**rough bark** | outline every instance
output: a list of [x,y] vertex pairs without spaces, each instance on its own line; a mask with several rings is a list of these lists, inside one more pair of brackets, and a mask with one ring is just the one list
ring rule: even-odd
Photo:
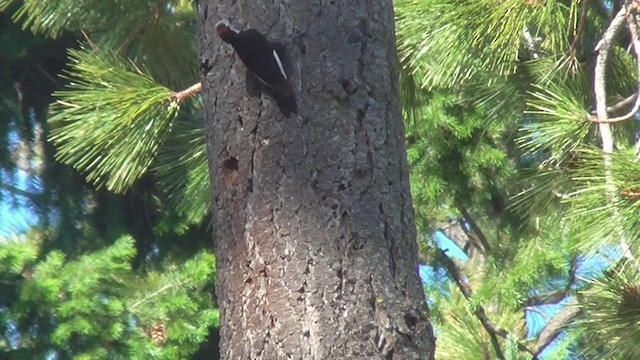
[[[206,128],[213,192],[214,236],[217,258],[217,295],[221,313],[221,357],[225,359],[433,359],[434,340],[418,269],[416,235],[411,202],[398,88],[398,64],[395,51],[392,0],[344,1],[277,0],[213,1],[200,1],[199,12],[202,65],[208,72],[202,80],[206,109]],[[249,97],[245,88],[245,69],[230,47],[217,38],[214,26],[219,19],[233,16],[236,27],[255,28],[271,39],[286,44],[293,69],[292,76],[300,114],[283,117],[269,96]]]

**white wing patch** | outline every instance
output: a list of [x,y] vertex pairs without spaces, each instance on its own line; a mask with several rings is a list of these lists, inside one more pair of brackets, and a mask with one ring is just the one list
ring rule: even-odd
[[285,79],[288,79],[284,69],[281,61],[276,51],[277,50],[273,50],[273,56],[278,66],[281,73]]

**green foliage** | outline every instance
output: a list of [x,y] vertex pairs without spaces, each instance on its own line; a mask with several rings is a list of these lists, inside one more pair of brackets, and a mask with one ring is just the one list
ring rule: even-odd
[[[117,22],[110,32],[98,33],[100,42],[96,45],[100,48],[117,49],[117,53],[130,59],[140,67],[147,69],[152,76],[161,84],[174,88],[185,88],[198,80],[197,53],[194,20],[195,16],[192,3],[179,7],[171,6],[165,2],[156,0],[146,5],[141,14],[126,12],[125,19]],[[163,4],[170,9],[162,9]],[[127,10],[131,5],[126,4]]]
[[[607,176],[608,172],[603,161],[603,154],[601,150],[592,148],[582,151],[579,155],[580,162],[573,174],[574,187],[566,201],[571,211],[570,215],[576,218],[581,224],[580,236],[582,240],[579,245],[583,251],[594,253],[603,245],[612,245],[618,243],[621,238],[627,238],[634,253],[640,250],[640,243],[636,240],[640,234],[638,226],[638,216],[639,200],[638,196],[639,168],[636,154],[634,149],[621,149],[612,156],[611,177]],[[612,198],[610,192],[612,184],[616,192]]]
[[530,360],[534,357],[530,354],[522,353],[518,347],[518,339],[512,335],[507,336],[507,341],[505,345],[506,350],[504,355],[506,360]]
[[551,349],[545,353],[545,358],[548,360],[579,359],[583,359],[571,350],[572,346],[578,342],[582,338],[584,338],[583,334],[579,331],[573,331],[567,334],[556,340],[558,345]]
[[172,91],[155,83],[153,79],[135,67],[131,69],[111,54],[98,51],[82,51],[70,50],[72,68],[66,77],[70,82],[69,89],[54,93],[59,100],[50,107],[52,115],[49,121],[52,127],[50,139],[58,148],[57,159],[87,173],[87,179],[99,186],[105,185],[108,189],[117,192],[123,192],[129,187],[147,170],[169,130],[179,108],[178,102],[171,101]]
[[[632,253],[638,254],[637,200],[637,158],[632,150],[639,124],[635,120],[613,128],[617,148],[607,166],[600,150],[598,126],[592,122],[594,47],[611,20],[611,4],[596,1],[520,0],[400,0],[395,2],[404,110],[412,188],[418,226],[430,245],[421,246],[439,275],[447,269],[431,233],[458,224],[468,261],[459,265],[464,273],[457,280],[466,282],[474,294],[466,300],[455,287],[440,283],[427,289],[438,334],[438,359],[494,358],[499,355],[477,315],[483,308],[491,322],[508,333],[497,338],[505,359],[530,359],[518,344],[534,345],[526,340],[524,315],[537,295],[558,293],[564,298],[579,292],[576,301],[585,310],[580,324],[566,328],[554,352],[557,359],[585,351],[590,355],[635,356],[636,329],[627,321],[637,315],[633,295],[638,280],[618,262],[607,275],[590,282],[579,276],[586,258],[626,240]],[[187,1],[0,1],[0,8],[14,10],[14,19],[27,29],[53,37],[83,33],[89,50],[72,50],[67,89],[58,92],[52,111],[50,138],[58,149],[57,158],[81,171],[91,183],[128,195],[126,200],[143,206],[126,208],[126,214],[144,213],[144,220],[130,221],[146,276],[136,276],[129,264],[136,262],[132,240],[120,240],[102,251],[84,254],[93,244],[110,243],[121,228],[95,232],[82,217],[117,213],[101,195],[77,196],[59,208],[78,217],[68,216],[64,228],[82,234],[83,240],[69,240],[64,251],[41,251],[48,257],[39,259],[38,241],[6,244],[11,250],[0,251],[0,268],[6,271],[2,331],[21,340],[3,347],[15,354],[23,348],[43,356],[53,353],[81,358],[182,358],[193,352],[219,318],[208,295],[214,260],[174,240],[189,238],[190,231],[205,224],[211,199],[199,103],[178,103],[172,92],[197,81],[193,2]],[[636,91],[635,58],[627,52],[627,39],[619,38],[612,50],[607,76],[609,106]],[[151,343],[146,332],[158,323],[167,325],[168,341],[162,347]],[[594,327],[604,323],[613,330],[612,336]],[[76,184],[58,175],[59,183]],[[592,333],[587,345],[580,337]]]
[[[553,349],[554,359],[573,358],[587,350],[594,356],[596,347],[619,351],[606,353],[617,358],[634,358],[636,330],[620,314],[609,311],[610,324],[626,325],[627,334],[607,339],[607,327],[599,323],[593,309],[610,307],[620,302],[612,296],[595,296],[603,287],[578,275],[590,271],[586,266],[596,254],[623,246],[637,259],[640,248],[637,219],[638,186],[636,145],[639,122],[631,121],[614,125],[615,154],[605,156],[600,149],[599,125],[592,122],[594,106],[593,70],[597,54],[593,50],[621,4],[614,2],[537,0],[529,1],[403,0],[395,2],[398,49],[402,66],[401,81],[413,197],[419,227],[423,233],[460,227],[453,239],[471,259],[460,266],[464,274],[447,273],[468,284],[473,296],[467,301],[460,300],[459,289],[450,289],[451,296],[432,297],[440,359],[494,358],[486,331],[471,322],[477,318],[472,311],[461,319],[462,309],[449,313],[443,310],[460,303],[471,309],[490,309],[488,318],[495,323],[503,317],[523,318],[530,304],[545,306],[580,293],[576,301],[590,311],[582,313],[583,325],[599,326],[600,334],[585,343],[581,339],[591,328],[570,323],[560,329],[561,337]],[[616,37],[606,74],[609,107],[637,91],[636,60],[629,48],[628,36]],[[517,322],[503,326],[508,335],[499,337],[505,358],[529,357],[515,345],[526,341]],[[437,269],[448,269],[436,255],[429,264]],[[606,278],[630,284],[615,271]],[[610,116],[624,114],[630,107]]]
[[586,336],[585,353],[590,354],[592,358],[607,359],[631,359],[640,357],[640,349],[636,346],[629,346],[629,344],[637,344],[640,339],[640,334],[637,330],[637,325],[640,320],[640,278],[637,271],[637,264],[629,263],[624,263],[608,272],[602,279],[595,280],[592,287],[584,292],[585,299],[582,303],[582,308],[586,314],[585,319],[580,323]]
[[[437,331],[438,345],[436,349],[436,359],[488,359],[496,358],[496,354],[489,337],[466,300],[462,297],[457,289],[450,288],[451,297],[445,303],[441,303],[439,310],[444,320],[439,324]],[[497,309],[489,314],[500,327],[518,329],[518,334],[522,334],[524,328],[522,318],[514,314]],[[505,343],[503,338],[500,342],[503,347]],[[525,357],[515,357],[519,359],[525,359]]]
[[[2,2],[6,11],[13,12],[15,21],[32,21],[27,28],[38,25],[46,35],[60,35],[61,39],[54,41],[23,32],[7,21],[11,13],[1,16],[3,46],[18,58],[3,63],[0,114],[10,120],[1,122],[0,134],[8,146],[0,147],[0,161],[6,173],[0,181],[3,189],[20,190],[14,171],[18,166],[29,173],[29,191],[18,191],[19,201],[25,201],[39,216],[43,226],[56,228],[48,234],[64,245],[64,251],[79,252],[91,250],[91,246],[77,246],[67,239],[76,236],[117,235],[146,229],[164,228],[163,233],[182,233],[205,222],[211,197],[206,188],[206,162],[198,160],[178,163],[190,166],[197,163],[197,170],[178,171],[154,161],[159,153],[171,153],[174,159],[191,159],[195,153],[204,160],[204,137],[196,134],[183,144],[182,124],[188,132],[197,127],[202,134],[202,105],[173,97],[175,88],[197,81],[197,57],[195,47],[195,4],[188,0],[165,1],[101,2],[83,1]],[[64,49],[68,46],[77,46],[77,40],[69,41],[70,36],[83,37],[87,42],[82,49]],[[53,160],[54,154],[87,175],[86,179],[68,167]],[[126,217],[126,206],[140,202],[143,197],[144,204],[133,211],[136,215]],[[95,197],[93,184],[124,194],[115,196],[103,190]],[[58,88],[59,101],[49,107],[52,88]],[[57,78],[69,53],[72,62],[65,68],[64,77]],[[76,10],[91,9],[80,16],[66,18]],[[114,26],[102,28],[97,18]],[[45,141],[54,137],[57,150]],[[138,242],[146,242],[145,236],[136,236]],[[46,22],[49,18],[60,19],[53,24]],[[170,180],[163,179],[168,172],[174,175]],[[164,184],[171,184],[174,188],[163,190]],[[161,144],[170,144],[170,149],[163,149]],[[47,124],[49,114],[55,118]],[[66,89],[59,90],[68,81]]]
[[[186,0],[164,1],[147,0],[125,1],[1,1],[3,31],[0,40],[11,57],[2,68],[0,114],[8,120],[0,122],[0,136],[8,140],[0,153],[3,168],[11,176],[0,179],[4,196],[9,189],[41,217],[26,239],[0,243],[1,290],[0,321],[0,357],[18,358],[139,359],[183,359],[194,353],[206,342],[211,341],[210,333],[220,321],[212,293],[215,264],[213,256],[201,249],[210,247],[210,235],[206,230],[210,199],[200,103],[176,98],[174,92],[198,81],[194,2]],[[154,344],[148,332],[159,323],[166,327],[166,343]],[[21,181],[11,178],[17,165],[27,173],[28,190],[22,190]],[[18,31],[16,26],[5,27],[9,15],[24,28],[59,41]],[[72,169],[52,160],[54,156],[86,175],[86,180]],[[80,49],[73,49],[80,37],[86,41]],[[52,88],[58,89],[50,108]]]
[[[123,1],[118,1],[115,7],[113,3],[97,0],[87,0],[71,2],[50,0],[39,1],[35,0],[28,0],[22,2],[14,15],[14,19],[22,23],[24,28],[28,29],[37,34],[42,33],[55,38],[60,36],[63,31],[96,30],[105,28],[116,23],[119,18],[124,14]],[[0,10],[7,10],[19,2],[12,0],[1,0],[0,5]],[[149,0],[128,2],[133,10],[144,2],[149,3]]]
[[546,36],[545,46],[554,51],[566,47],[567,38],[561,35],[567,30],[567,15],[571,10],[560,2],[554,1],[528,2],[513,0],[498,2],[489,0],[475,1],[471,0],[449,1],[436,0],[428,1],[404,0],[396,2],[396,11],[398,22],[398,46],[401,59],[419,79],[423,88],[448,87],[476,81],[480,77],[489,73],[502,77],[512,74],[516,71],[525,30],[537,30],[538,36]]
[[62,1],[56,0],[30,0],[18,2],[13,0],[0,0],[0,12],[16,8],[13,19],[32,32],[54,38],[60,37],[66,32],[74,32],[92,36],[98,48],[112,50],[119,55],[132,59],[141,67],[149,69],[150,73],[163,84],[170,86],[185,87],[197,79],[197,58],[194,22],[195,14],[193,4],[183,0],[166,1],[150,0],[119,0],[115,1],[87,0]]
[[[411,169],[411,182],[416,209],[419,213],[418,222],[420,229],[427,224],[437,224],[442,222],[441,218],[458,217],[463,207],[472,208],[476,203],[480,206],[489,206],[492,201],[499,201],[501,179],[495,175],[503,172],[510,173],[512,165],[503,152],[496,146],[506,128],[498,123],[486,124],[481,113],[471,106],[460,102],[460,96],[436,93],[429,97],[429,102],[415,111],[423,118],[419,121],[407,123],[408,149],[408,159]],[[494,189],[494,194],[480,193],[479,189]]]
[[212,198],[206,150],[205,136],[201,116],[203,111],[201,102],[197,101],[190,112],[185,110],[174,124],[173,131],[174,136],[169,137],[159,152],[154,171],[157,175],[162,186],[171,203],[179,213],[193,223],[199,223],[203,221],[205,216],[209,214],[210,202]]
[[0,249],[0,275],[5,276],[14,276],[21,273],[22,269],[35,261],[38,255],[36,249],[31,246],[26,246],[17,238],[15,239],[5,239],[3,245]]
[[[70,260],[60,251],[50,252],[41,262],[34,259],[39,247],[33,242],[0,244],[0,268],[12,269],[14,276],[20,274],[25,277],[13,283],[19,290],[19,300],[13,303],[3,302],[2,330],[5,338],[20,337],[19,344],[2,344],[1,351],[30,351],[32,358],[43,357],[53,351],[59,355],[82,359],[120,358],[125,359],[179,359],[195,352],[208,334],[210,327],[219,324],[219,313],[212,308],[212,300],[209,290],[213,279],[215,264],[213,256],[203,252],[179,265],[169,260],[162,267],[150,272],[144,277],[136,276],[131,267],[131,261],[135,254],[134,241],[129,237],[124,237],[105,249]],[[147,332],[150,327],[160,322],[167,328],[166,343],[159,345],[152,342]],[[40,347],[30,346],[40,343]]]
[[550,152],[545,162],[551,163],[564,161],[585,144],[588,136],[592,135],[593,129],[589,113],[585,111],[586,99],[567,98],[565,94],[572,94],[571,87],[561,87],[561,85],[550,84],[545,88],[539,87],[532,93],[529,106],[533,109],[528,113],[536,117],[537,122],[532,121],[522,126],[523,136],[519,139],[520,147],[532,154],[544,152]]

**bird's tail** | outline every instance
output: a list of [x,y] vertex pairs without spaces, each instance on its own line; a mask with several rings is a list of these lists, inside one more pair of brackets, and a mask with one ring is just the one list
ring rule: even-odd
[[276,102],[276,103],[282,114],[288,117],[292,113],[298,113],[296,98],[293,90],[290,84],[287,84],[287,86],[280,87],[272,90],[272,94]]

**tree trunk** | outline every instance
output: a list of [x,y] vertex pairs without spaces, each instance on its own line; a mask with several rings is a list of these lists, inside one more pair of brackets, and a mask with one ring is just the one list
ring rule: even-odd
[[[221,313],[221,357],[227,359],[432,359],[435,341],[418,272],[416,235],[411,201],[398,87],[398,65],[395,46],[392,0],[200,1],[199,12],[202,65],[209,72],[202,78],[207,117],[206,128],[213,192],[213,223],[217,260],[217,295]],[[216,36],[215,22],[233,16],[232,25],[240,29],[255,28],[266,36],[287,46],[299,111],[287,118],[281,115],[273,99],[266,95],[250,98],[245,87],[245,68],[231,48]]]

